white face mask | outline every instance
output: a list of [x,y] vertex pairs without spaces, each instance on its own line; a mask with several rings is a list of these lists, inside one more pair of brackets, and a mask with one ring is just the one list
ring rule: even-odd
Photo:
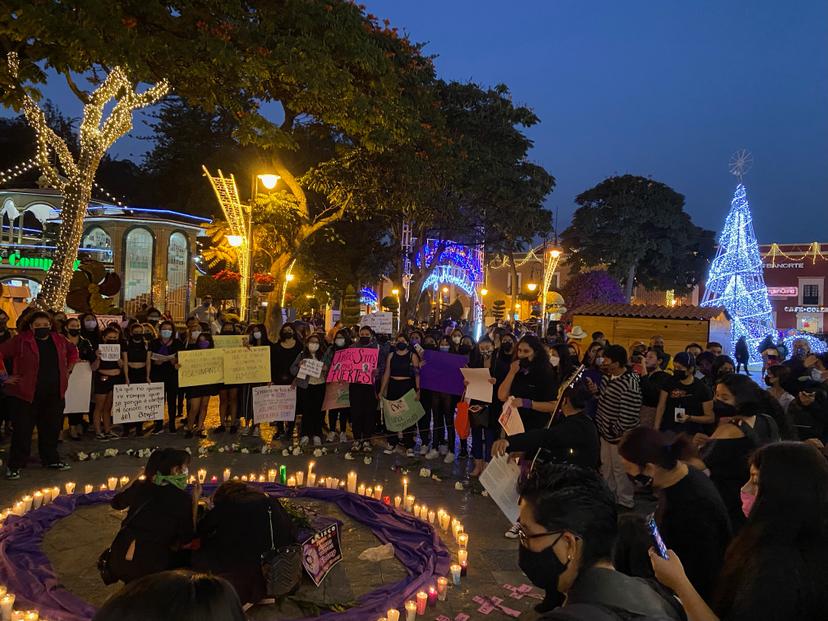
[[192,340],[196,340],[199,336],[201,333],[201,331],[195,330],[190,332],[191,338]]
[[312,353],[314,353],[318,351],[320,347],[318,343],[309,343],[308,346],[308,351]]
[[84,325],[87,330],[94,330],[97,325],[97,321],[93,320],[86,320],[85,322],[84,320]]
[[262,336],[262,333],[259,331],[255,331],[253,332],[253,336],[256,340],[260,340]]
[[550,357],[550,362],[553,367],[557,367],[558,366],[560,361],[559,357]]
[[335,345],[339,347],[341,347],[345,345],[345,339],[343,338],[336,338],[335,341]]

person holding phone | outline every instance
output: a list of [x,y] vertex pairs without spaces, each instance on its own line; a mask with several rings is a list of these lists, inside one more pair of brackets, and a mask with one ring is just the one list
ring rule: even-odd
[[693,434],[708,431],[715,421],[712,391],[700,380],[695,377],[696,365],[694,356],[687,352],[679,352],[673,359],[673,372],[672,381],[666,382],[662,388],[656,411],[655,428],[664,431],[683,432]]

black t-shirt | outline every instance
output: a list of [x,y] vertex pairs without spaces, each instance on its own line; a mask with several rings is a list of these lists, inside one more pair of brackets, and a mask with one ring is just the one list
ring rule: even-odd
[[598,469],[600,462],[600,442],[596,424],[582,412],[561,418],[551,425],[549,429],[539,429],[509,437],[509,452],[525,452],[531,459],[538,448],[543,449],[539,458],[546,462],[575,464],[587,468]]
[[665,384],[662,388],[668,395],[661,423],[660,430],[665,431],[683,432],[693,434],[704,431],[704,424],[693,422],[678,423],[675,419],[677,409],[684,409],[684,413],[688,416],[704,416],[702,404],[712,400],[713,396],[710,390],[701,380],[694,378],[692,383],[687,386],[674,378],[670,378],[670,382]]
[[37,373],[36,395],[45,396],[52,396],[59,394],[60,384],[58,356],[57,349],[50,335],[47,339],[35,339],[39,352],[39,361]]
[[640,382],[642,397],[642,405],[649,407],[657,407],[661,391],[671,379],[670,375],[663,371],[659,370],[641,377]]
[[149,349],[147,344],[142,338],[140,341],[136,341],[130,338],[126,345],[127,361],[130,363],[146,363],[146,357]]
[[[528,399],[532,401],[543,402],[555,401],[557,394],[558,384],[554,368],[550,365],[532,365],[527,368],[521,368],[515,376],[511,386],[510,395],[518,399]],[[548,415],[526,408],[518,407],[526,430],[543,426],[543,422],[548,420]]]
[[296,359],[303,350],[297,339],[293,348],[285,348],[279,343],[272,344],[270,348],[271,376],[273,384],[282,385],[290,384],[294,379],[290,369]]

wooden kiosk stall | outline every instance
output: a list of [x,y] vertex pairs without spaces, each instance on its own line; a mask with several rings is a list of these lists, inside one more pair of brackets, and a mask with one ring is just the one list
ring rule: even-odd
[[572,324],[580,327],[589,335],[597,331],[602,331],[610,343],[622,345],[628,350],[633,343],[640,341],[648,344],[653,336],[659,335],[664,338],[666,352],[672,354],[682,351],[690,343],[698,343],[704,348],[707,342],[718,341],[724,346],[725,351],[729,351],[731,322],[724,308],[711,307],[614,304],[595,303],[579,307],[572,312]]

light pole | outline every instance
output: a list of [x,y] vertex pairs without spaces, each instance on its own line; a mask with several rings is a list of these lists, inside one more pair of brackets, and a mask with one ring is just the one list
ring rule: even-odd
[[396,299],[397,305],[397,331],[400,332],[401,330],[401,322],[400,303],[400,299],[399,295],[400,291],[397,287],[392,290],[392,295],[394,295]]
[[543,284],[541,308],[542,326],[542,336],[546,338],[548,330],[547,312],[546,309],[548,296],[548,292],[552,278],[562,255],[562,251],[557,248],[553,248],[544,253],[544,265]]
[[253,277],[253,251],[252,218],[253,210],[257,200],[259,181],[269,191],[274,189],[280,178],[279,175],[266,173],[253,176],[252,183],[253,189],[251,203],[248,209],[248,215],[246,235],[247,239],[248,264],[248,268],[250,275],[246,294],[247,298],[247,320],[249,324],[252,317],[252,309],[253,293],[255,285],[255,281]]

